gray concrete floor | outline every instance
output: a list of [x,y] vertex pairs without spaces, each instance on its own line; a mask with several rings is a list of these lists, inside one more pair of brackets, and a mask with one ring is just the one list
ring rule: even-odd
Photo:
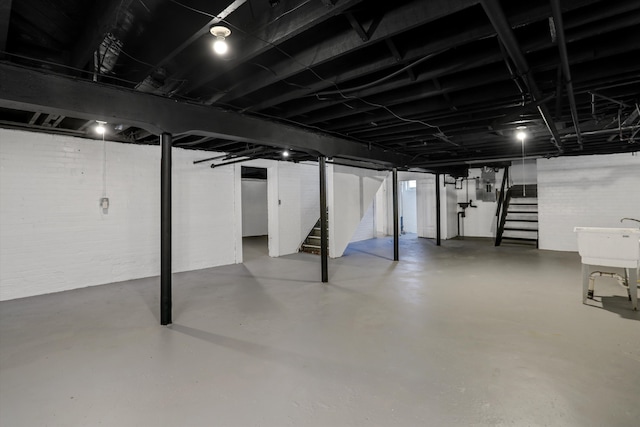
[[392,246],[390,238],[352,244],[343,258],[330,261],[330,285],[320,285],[319,258],[308,253],[268,259],[265,239],[251,239],[245,246],[246,263],[174,275],[174,324],[170,328],[158,326],[158,278],[143,279],[0,303],[0,426],[13,426],[443,426],[640,426],[640,313],[631,311],[622,288],[604,278],[596,287],[597,301],[590,306],[581,305],[580,261],[577,254],[550,252],[515,246],[494,248],[488,240],[445,241],[439,249],[432,241],[405,237],[401,244],[401,263],[391,262]]

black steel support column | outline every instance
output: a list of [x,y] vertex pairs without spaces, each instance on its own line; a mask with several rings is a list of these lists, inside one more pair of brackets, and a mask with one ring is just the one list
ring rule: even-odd
[[319,156],[319,172],[320,194],[320,218],[321,240],[321,260],[322,280],[323,284],[328,282],[328,234],[327,213],[326,190],[326,158],[323,156]]
[[440,186],[439,187],[440,181],[440,175],[439,173],[435,175],[436,187],[435,198],[436,196],[436,242],[437,246],[441,246],[441,213]]
[[172,297],[171,292],[172,288],[171,253],[171,238],[172,230],[171,207],[172,202],[171,197],[171,184],[172,162],[171,152],[172,148],[172,135],[168,133],[162,133],[160,137],[160,141],[162,153],[161,164],[161,299],[161,325],[168,325],[172,323]]
[[393,222],[394,244],[394,261],[399,261],[399,217],[398,194],[398,179],[397,168],[393,168],[392,173],[392,182],[393,190],[392,188],[393,200]]

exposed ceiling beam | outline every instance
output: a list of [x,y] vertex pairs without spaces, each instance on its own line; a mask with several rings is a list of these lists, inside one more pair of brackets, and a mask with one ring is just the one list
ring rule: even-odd
[[28,123],[30,125],[34,125],[35,123],[38,119],[42,113],[38,112],[35,112],[30,119]]
[[[381,104],[389,107],[395,105],[435,96],[444,95],[448,92],[503,80],[506,73],[492,69],[488,73],[484,67],[496,61],[496,55],[485,53],[473,57],[469,56],[442,64],[438,67],[422,74],[415,80],[400,80],[392,81],[348,94],[353,97],[364,98],[371,103],[346,113],[339,109],[324,109],[345,102],[343,98],[317,103],[310,103],[323,110],[310,116],[310,119],[303,121],[308,124],[341,118],[374,110],[378,107],[371,104]],[[472,78],[467,76],[464,82],[462,78],[451,78],[452,81],[459,84],[450,84],[444,90],[440,87],[436,87],[433,83],[433,79],[448,73],[463,71],[473,69],[478,73]]]
[[[329,88],[333,88],[334,83],[338,84],[395,66],[401,61],[406,62],[412,61],[433,53],[463,45],[472,40],[480,40],[494,35],[496,30],[489,23],[466,29],[451,36],[442,38],[437,38],[421,44],[417,47],[410,49],[402,55],[391,38],[384,39],[393,56],[384,60],[379,60],[361,64],[353,67],[347,71],[329,75],[323,75],[324,79],[310,84],[306,84],[306,88],[287,91],[280,95],[271,97],[259,103],[254,103],[246,108],[247,111],[258,111],[302,97],[309,94]],[[548,7],[536,6],[512,16],[513,25],[522,25],[529,22],[546,19],[548,15]],[[291,107],[292,114],[285,111],[280,117],[293,117],[317,109],[314,103],[306,102]],[[564,2],[568,8],[576,8],[593,2],[595,0],[568,0]],[[573,21],[568,20],[566,27],[570,28]],[[544,48],[550,43],[545,41]],[[573,36],[569,35],[568,39]]]
[[346,12],[345,15],[349,22],[355,32],[359,35],[363,42],[367,42],[369,39],[369,37],[367,33],[362,26],[362,25],[355,17],[351,12]]
[[[181,39],[182,35],[178,37],[178,41],[176,41],[176,31],[166,31],[166,22],[157,22],[154,33],[156,39],[150,42],[151,47],[145,53],[145,61],[156,65],[152,68],[143,68],[138,73],[128,76],[128,79],[139,82],[159,68],[165,66],[182,52],[202,37],[209,34],[210,27],[221,22],[234,12],[247,1],[245,0],[220,0],[216,2],[209,0],[200,0],[197,2],[190,1],[189,6],[195,9],[212,10],[216,5],[230,2],[222,11],[215,13],[214,17],[202,24],[198,30],[194,32],[184,40]],[[191,16],[190,23],[195,20]],[[179,31],[186,31],[180,27]],[[197,16],[198,20],[203,17]]]
[[563,72],[566,79],[566,90],[570,106],[571,116],[577,136],[577,141],[581,150],[583,147],[582,138],[580,132],[580,127],[571,74],[567,49],[567,43],[565,39],[565,33],[561,8],[559,0],[551,0],[551,5],[553,17],[553,22],[555,27],[557,38],[557,42],[559,50]]
[[[542,99],[542,94],[535,80],[525,57],[498,0],[482,0],[482,5],[505,48],[514,62],[520,73],[524,75],[529,91],[534,101]],[[548,108],[545,104],[541,104],[538,108],[541,115],[552,137],[552,141],[559,151],[563,150],[562,144],[555,124]]]
[[260,30],[254,34],[248,35],[238,50],[238,55],[233,59],[221,64],[216,64],[214,69],[209,61],[204,62],[200,71],[194,74],[206,76],[192,82],[183,89],[187,93],[204,85],[226,73],[243,63],[257,56],[290,39],[340,13],[362,2],[362,0],[338,0],[334,6],[328,7],[316,1],[311,1],[296,9],[274,22],[270,22],[274,16],[266,16],[263,25],[258,24]]
[[143,93],[45,73],[8,64],[0,64],[0,107],[56,114],[90,120],[101,120],[139,127],[156,134],[167,132],[174,134],[190,133],[197,135],[231,139],[277,147],[290,148],[331,157],[340,157],[372,161],[385,165],[405,165],[408,159],[403,155],[356,142],[326,135],[214,108],[182,102]]
[[[354,31],[331,33],[318,44],[304,49],[296,54],[294,62],[288,59],[279,62],[270,67],[272,71],[262,71],[254,74],[249,81],[240,81],[231,90],[212,98],[212,102],[226,102],[245,95],[324,63],[335,58],[355,51],[371,44],[435,20],[477,4],[479,0],[438,0],[429,2],[427,8],[422,1],[415,1],[401,6],[384,15],[376,32],[365,44]],[[192,90],[202,85],[201,84],[188,88]],[[203,84],[213,79],[208,79]]]

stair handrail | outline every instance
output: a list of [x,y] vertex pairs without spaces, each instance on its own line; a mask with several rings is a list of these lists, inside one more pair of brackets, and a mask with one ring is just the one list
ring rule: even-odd
[[509,187],[506,192],[504,200],[502,204],[502,209],[497,226],[495,246],[500,246],[502,239],[502,235],[503,235],[511,197],[512,191],[512,187]]
[[500,217],[500,215],[502,206],[504,201],[506,184],[508,180],[509,174],[509,166],[505,166],[501,186],[498,199],[497,202],[498,202],[496,211],[497,223],[497,225]]
[[506,220],[506,214],[508,209],[508,205],[511,191],[510,186],[505,193],[505,189],[509,178],[509,166],[505,166],[503,175],[496,213],[496,233],[495,246],[499,246],[501,242],[502,238],[502,234],[504,231],[504,227]]

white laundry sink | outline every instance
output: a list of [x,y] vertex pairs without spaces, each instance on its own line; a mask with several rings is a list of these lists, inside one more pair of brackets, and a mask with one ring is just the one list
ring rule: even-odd
[[578,236],[578,250],[582,260],[583,292],[583,303],[586,304],[589,292],[588,285],[589,276],[593,266],[604,266],[625,268],[628,275],[628,291],[633,310],[637,310],[637,287],[638,269],[640,265],[640,228],[609,228],[587,227],[575,227],[574,231]]
[[627,268],[637,268],[640,261],[640,229],[636,228],[610,228],[588,227],[575,227],[574,230],[578,236],[578,250],[583,264],[607,266]]

